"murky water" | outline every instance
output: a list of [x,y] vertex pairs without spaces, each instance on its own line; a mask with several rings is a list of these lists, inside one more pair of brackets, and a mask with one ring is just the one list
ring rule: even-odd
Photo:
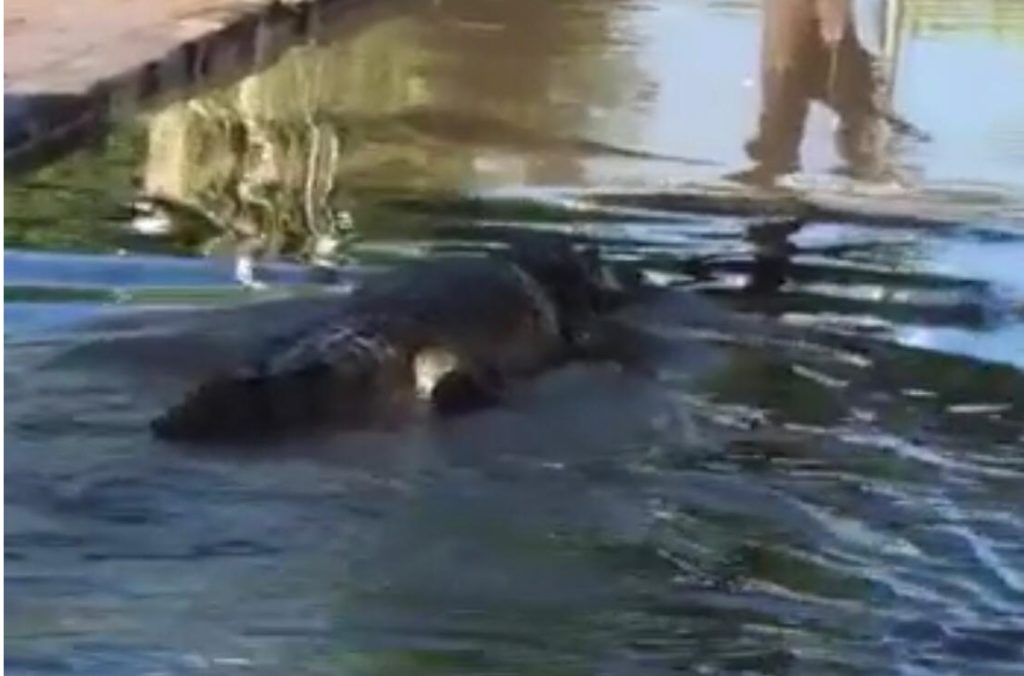
[[[813,21],[781,0],[765,15],[756,2],[663,1],[441,1],[353,9],[267,70],[127,121],[100,145],[7,182],[5,219],[6,657],[10,673],[908,673],[1020,674],[1024,658],[1024,275],[1024,98],[1024,5],[1013,0],[855,3],[856,15]],[[604,258],[637,261],[651,280],[674,287],[658,304],[633,308],[628,318],[673,346],[644,372],[575,364],[517,389],[503,407],[453,420],[253,449],[185,449],[152,440],[147,421],[204,374],[320,308],[322,300],[373,268],[440,251],[491,246],[523,227],[596,240]]]

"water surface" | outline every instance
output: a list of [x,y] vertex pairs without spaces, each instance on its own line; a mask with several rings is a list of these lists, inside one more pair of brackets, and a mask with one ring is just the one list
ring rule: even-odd
[[[481,2],[388,3],[353,11],[263,71],[126,121],[101,144],[5,184],[6,660],[11,673],[415,673],[1019,673],[1024,659],[1024,272],[1024,89],[1012,85],[1024,70],[1024,13],[1016,1],[857,3],[857,38],[888,78],[880,97],[913,131],[874,120],[860,129],[855,154],[837,147],[834,111],[814,101],[799,139],[798,163],[766,172],[745,146],[758,132],[763,109],[762,16],[758,3],[666,0]],[[602,365],[573,365],[518,388],[500,408],[453,421],[287,442],[258,449],[185,449],[152,440],[147,422],[199,379],[376,269],[437,252],[491,247],[525,227],[596,242],[604,258],[633,261],[670,292],[657,306],[633,308],[631,319],[675,348],[642,373]],[[763,212],[796,199],[819,210],[767,218]]]

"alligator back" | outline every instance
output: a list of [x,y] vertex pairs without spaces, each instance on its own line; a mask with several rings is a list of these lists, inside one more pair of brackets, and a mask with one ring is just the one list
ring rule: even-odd
[[340,306],[332,300],[329,317],[283,334],[230,371],[213,375],[152,423],[155,435],[170,440],[243,440],[323,427],[366,427],[416,414],[430,398],[436,384],[454,372],[461,375],[461,382],[499,382],[537,372],[560,359],[563,348],[557,309],[544,289],[528,274],[511,263],[492,258],[453,258],[415,264],[368,280]]

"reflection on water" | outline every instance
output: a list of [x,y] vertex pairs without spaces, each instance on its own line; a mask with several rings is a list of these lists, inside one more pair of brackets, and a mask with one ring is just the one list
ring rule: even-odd
[[[920,141],[928,138],[889,111],[895,55],[887,54],[889,68],[883,68],[880,60],[871,56],[861,43],[856,19],[850,2],[808,2],[804,0],[782,0],[763,5],[763,27],[761,65],[761,110],[757,134],[745,147],[756,164],[754,168],[734,175],[741,180],[770,183],[778,176],[799,169],[799,151],[811,104],[820,100],[837,115],[834,134],[836,150],[852,175],[860,178],[879,180],[887,177],[883,164],[888,126],[905,133],[914,133]],[[886,33],[882,44],[894,52],[899,15],[884,22]],[[899,4],[889,3],[886,7],[893,15],[899,11]]]
[[[329,38],[295,48],[274,65],[228,86],[147,115],[138,133],[126,129],[109,141],[103,169],[139,189],[137,195],[120,193],[122,202],[143,196],[170,210],[186,242],[198,231],[257,241],[267,250],[328,250],[347,239],[350,223],[340,215],[370,189],[464,191],[513,186],[690,189],[743,177],[760,183],[785,177],[784,186],[841,196],[865,205],[912,198],[920,211],[1019,216],[1024,202],[1020,181],[1023,95],[1003,79],[1024,67],[1020,14],[1013,5],[989,0],[970,12],[957,2],[814,2],[791,0],[766,4],[763,13],[755,3],[525,1],[513,13],[499,3],[447,2],[351,12]],[[94,160],[51,180],[55,167],[8,187],[17,237],[37,223],[42,209],[31,197],[55,184],[90,184]],[[99,221],[113,217],[84,200],[66,209],[73,219],[88,210]],[[937,40],[935,28],[953,24],[994,38],[959,32]],[[160,229],[144,217],[139,228]],[[868,180],[843,181],[836,172]]]
[[[127,122],[97,147],[7,182],[5,238],[7,668],[30,673],[664,673],[670,671],[796,673],[1016,673],[1024,656],[1023,504],[1024,234],[1024,93],[1008,81],[1024,68],[1024,13],[1016,0],[883,2],[607,0],[445,1],[355,8],[320,40],[297,46],[265,70]],[[516,392],[506,406],[448,424],[290,444],[256,458],[186,453],[148,438],[146,421],[204,374],[320,308],[319,300],[375,267],[440,250],[488,248],[525,227],[596,241],[603,257],[637,261],[649,279],[677,287],[663,304],[632,309],[633,320],[674,346],[648,374],[582,364],[550,374]],[[237,255],[253,272],[243,288],[230,261],[165,254]],[[796,199],[821,199],[828,209],[789,209]]]
[[[154,115],[148,123],[149,143],[141,173],[143,194],[202,211],[219,230],[233,230],[249,237],[298,238],[302,245],[325,246],[325,240],[338,239],[348,222],[337,214],[349,206],[354,192],[366,187],[445,190],[466,187],[492,152],[503,181],[575,183],[579,175],[579,157],[630,152],[584,138],[578,133],[593,99],[557,101],[560,91],[588,91],[587,79],[607,90],[607,105],[616,105],[623,97],[615,81],[629,65],[626,55],[617,75],[600,71],[600,57],[582,52],[605,34],[614,8],[603,4],[592,9],[580,3],[531,2],[511,16],[497,3],[447,2],[442,5],[385,18],[346,39],[296,49],[275,66],[222,91],[170,107]],[[264,244],[273,250],[297,248],[273,241]]]

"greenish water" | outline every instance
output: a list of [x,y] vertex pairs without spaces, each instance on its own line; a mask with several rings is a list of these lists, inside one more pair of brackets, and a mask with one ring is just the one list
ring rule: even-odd
[[[807,673],[1014,674],[1024,661],[1024,238],[1024,89],[1012,84],[1024,67],[1024,13],[1014,1],[858,3],[857,36],[890,79],[883,92],[850,90],[851,101],[870,94],[922,133],[902,132],[875,119],[858,129],[855,153],[837,145],[833,111],[815,102],[799,135],[799,163],[753,184],[736,180],[759,162],[744,146],[760,130],[792,129],[793,101],[780,123],[764,123],[760,6],[751,2],[646,0],[489,2],[448,0],[357,8],[264,71],[125,121],[101,143],[5,183],[5,652],[10,673],[515,674]],[[291,441],[249,452],[185,449],[152,440],[147,422],[204,375],[308,314],[371,270],[440,252],[491,247],[525,227],[596,242],[603,258],[636,262],[650,280],[674,288],[658,305],[630,309],[631,319],[676,346],[646,373],[578,363],[525,385],[497,410],[406,429]],[[799,222],[765,218],[764,212],[796,200],[824,205]]]

